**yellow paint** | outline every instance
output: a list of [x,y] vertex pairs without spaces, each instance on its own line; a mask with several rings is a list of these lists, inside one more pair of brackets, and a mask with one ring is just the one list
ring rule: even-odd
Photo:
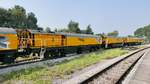
[[134,38],[128,37],[127,39],[126,37],[126,42],[129,43],[140,42],[144,42],[144,39],[138,38]]
[[105,40],[106,44],[112,44],[119,43],[123,43],[123,38],[113,37],[107,37],[103,40]]
[[61,35],[47,34],[35,34],[34,38],[35,36],[34,42],[35,40],[35,46],[32,47],[60,47],[62,45],[62,41],[60,40],[62,40]]
[[[71,36],[67,36],[66,39],[66,45],[64,46],[74,46],[87,45],[95,45],[102,44],[102,40],[100,38],[98,39],[94,37],[79,37]],[[65,42],[64,41],[64,43],[65,43]]]
[[0,48],[0,50],[13,50],[18,48],[18,39],[16,34],[0,34],[0,36],[3,36],[7,38],[8,46],[7,48]]

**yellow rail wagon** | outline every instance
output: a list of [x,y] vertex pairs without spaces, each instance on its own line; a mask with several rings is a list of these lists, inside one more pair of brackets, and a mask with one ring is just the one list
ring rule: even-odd
[[103,45],[106,47],[104,48],[113,47],[123,46],[123,42],[124,42],[122,37],[111,37],[105,36],[107,37],[103,37]]
[[46,33],[41,31],[35,30],[24,30],[20,31],[20,36],[21,42],[24,43],[20,48],[24,49],[26,52],[27,53],[32,53],[30,52],[38,53],[41,57],[43,52],[43,54],[44,59],[45,58],[55,56],[63,56],[67,53],[71,53],[75,52],[80,53],[85,50],[89,50],[92,51],[92,50],[100,48],[100,46],[102,43],[102,39],[98,36],[91,35],[79,34],[75,34],[59,33]]
[[21,33],[20,39],[23,41],[21,42],[26,44],[22,45],[22,49],[26,51],[26,53],[38,53],[39,57],[41,55],[43,55],[42,59],[43,58],[45,57],[46,58],[50,56],[51,55],[57,54],[61,53],[58,51],[61,50],[63,43],[63,36],[59,34],[50,33],[42,32],[44,31],[32,30],[24,30],[20,31]]
[[129,45],[127,46],[132,45],[137,45],[142,43],[143,41],[144,43],[144,39],[140,38],[132,37],[125,37],[124,40],[125,45]]
[[9,59],[11,58],[9,57],[13,58],[12,57],[15,59],[15,57],[13,56],[9,56],[12,55],[13,55],[17,53],[18,45],[19,43],[16,30],[11,28],[2,28],[1,26],[0,31],[0,60],[5,60],[6,62],[6,58]]
[[29,30],[31,34],[31,36],[33,40],[32,39],[32,44],[31,48],[39,48],[43,47],[47,48],[54,47],[61,47],[62,45],[62,35],[60,35],[52,33],[39,32],[38,30]]
[[102,44],[102,40],[100,36],[91,35],[83,34],[79,34],[65,33],[58,33],[64,36],[63,40],[64,42],[63,41],[64,45],[62,46],[67,47],[67,52],[74,52],[81,53],[82,51],[89,50],[90,51],[100,48],[101,44]]
[[143,38],[138,38],[137,42],[139,43],[137,44],[141,44],[145,41],[144,40]]

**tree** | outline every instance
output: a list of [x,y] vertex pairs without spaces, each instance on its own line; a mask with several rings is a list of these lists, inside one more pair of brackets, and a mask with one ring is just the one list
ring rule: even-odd
[[28,12],[27,19],[27,28],[32,29],[36,29],[37,27],[37,18],[36,18],[34,13],[30,12],[29,14]]
[[64,28],[62,29],[56,30],[59,32],[63,32],[70,33],[70,31],[68,29]]
[[142,28],[137,29],[134,33],[134,35],[137,37],[144,37],[145,33],[144,35],[144,29]]
[[129,35],[126,37],[135,37],[133,35]]
[[72,21],[70,21],[68,25],[68,28],[69,32],[74,33],[80,33],[81,32],[79,27],[79,23]]
[[116,29],[115,31],[108,33],[107,36],[117,37],[119,34],[119,33]]
[[22,7],[18,5],[17,5],[12,8],[7,9],[1,8],[0,9],[0,26],[3,27],[10,27],[23,29],[24,28],[32,29],[36,29],[38,28],[37,23],[37,18],[36,18],[34,13],[31,12],[31,13],[26,14],[26,10]]
[[85,31],[87,35],[88,34],[93,34],[93,32],[91,26],[92,25],[88,25]]
[[135,36],[138,37],[150,37],[150,25],[146,26],[142,27],[144,28],[138,28],[134,33]]
[[140,37],[145,38],[146,43],[147,42],[150,42],[150,25],[148,25],[137,29],[134,33],[134,34],[136,37]]
[[42,27],[38,27],[37,30],[42,31],[43,31],[43,28]]
[[86,34],[86,30],[80,30],[81,35],[82,34]]
[[26,10],[22,7],[18,5],[17,4],[14,8],[10,9],[9,10],[9,11],[11,15],[10,19],[11,17],[11,26],[15,28],[25,28],[26,26]]
[[44,30],[48,33],[52,32],[50,31],[52,30],[48,27]]
[[55,27],[54,32],[58,32],[57,27],[56,29]]
[[0,8],[0,26],[3,27],[9,27],[9,21],[10,15],[6,9],[2,8]]
[[98,36],[105,36],[107,35],[103,32],[101,33],[95,34]]

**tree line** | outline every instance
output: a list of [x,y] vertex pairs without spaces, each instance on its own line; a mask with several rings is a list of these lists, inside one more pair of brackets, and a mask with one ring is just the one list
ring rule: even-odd
[[[86,34],[94,34],[93,30],[92,29],[90,24],[87,26],[85,30],[80,29],[79,27],[79,23],[71,20],[68,24],[67,28],[59,29],[55,28],[54,32],[60,32],[73,33]],[[105,33],[95,34],[98,35],[102,35],[114,37],[118,37],[119,36],[119,32],[116,30],[114,30],[114,31],[106,33],[105,35]],[[44,30],[47,32],[52,32],[54,31],[50,31],[52,30],[48,27]]]
[[[79,26],[79,23],[71,20],[68,24],[67,28],[59,29],[55,28],[54,32],[60,32],[73,33],[87,34],[94,34],[93,29],[92,31],[91,25],[88,25],[85,30],[81,30]],[[45,31],[47,32],[51,32],[51,30],[48,26]]]
[[18,5],[17,5],[12,8],[7,9],[1,8],[0,9],[0,27],[6,27],[10,28],[10,27],[14,28],[18,28],[23,29],[23,28],[34,29],[38,29],[37,20],[37,19],[34,13],[32,12],[27,13],[25,9],[22,7]]
[[137,29],[134,33],[135,36],[138,37],[145,38],[146,43],[147,42],[150,42],[150,25],[148,25]]

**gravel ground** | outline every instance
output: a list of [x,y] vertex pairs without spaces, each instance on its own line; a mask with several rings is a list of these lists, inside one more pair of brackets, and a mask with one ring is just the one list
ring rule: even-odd
[[116,65],[110,69],[106,71],[95,79],[89,82],[88,84],[115,84],[117,81],[126,70],[131,66],[133,62],[141,56],[145,51],[141,51],[143,52],[140,52],[130,57]]

